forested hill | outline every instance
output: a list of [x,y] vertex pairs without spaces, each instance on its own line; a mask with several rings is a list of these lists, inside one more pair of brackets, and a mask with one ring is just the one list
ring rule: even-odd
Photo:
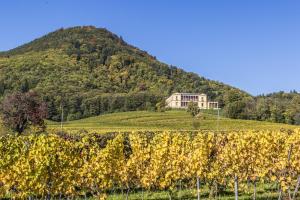
[[128,44],[120,37],[104,29],[87,26],[57,30],[29,43],[8,51],[0,53],[0,99],[13,91],[25,91],[34,90],[41,94],[44,100],[48,103],[50,119],[60,120],[60,108],[62,103],[67,120],[72,120],[108,112],[135,110],[153,110],[157,102],[174,92],[196,92],[207,93],[211,99],[219,101],[221,105],[227,104],[228,94],[233,93],[240,98],[251,98],[248,94],[236,88],[214,81],[209,80],[194,73],[186,72],[182,69],[159,62],[156,58],[141,50]]

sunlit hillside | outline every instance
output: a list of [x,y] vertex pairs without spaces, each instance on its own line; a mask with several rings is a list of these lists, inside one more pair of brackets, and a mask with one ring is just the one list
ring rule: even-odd
[[[216,114],[211,114],[203,113],[199,118],[193,118],[190,114],[183,110],[171,110],[173,111],[159,112],[138,111],[132,112],[127,112],[108,114],[88,118],[80,120],[72,121],[63,123],[63,128],[65,129],[80,130],[82,129],[91,130],[98,132],[124,131],[141,130],[206,130],[236,130],[255,129],[260,130],[288,128],[295,128],[295,126],[284,124],[246,120],[237,120],[220,117],[219,121]],[[60,123],[48,121],[48,129],[60,129]]]

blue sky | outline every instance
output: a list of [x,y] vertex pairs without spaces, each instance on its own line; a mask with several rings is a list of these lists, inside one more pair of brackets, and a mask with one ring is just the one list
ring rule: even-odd
[[117,34],[122,36],[125,41],[147,51],[163,62],[177,66],[189,71],[195,72],[210,79],[217,80],[237,87],[247,91],[253,95],[283,90],[288,91],[293,89],[300,90],[300,1],[292,0],[191,0],[184,1],[180,0],[102,0],[8,0],[0,2],[0,51],[11,49],[59,28],[83,25],[93,25],[97,27],[104,27]]

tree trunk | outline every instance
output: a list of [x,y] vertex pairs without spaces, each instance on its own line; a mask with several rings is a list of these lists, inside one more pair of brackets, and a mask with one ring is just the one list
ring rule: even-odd
[[172,196],[171,191],[168,192],[169,198],[169,200],[172,200]]
[[215,199],[217,199],[218,195],[218,184],[219,183],[215,182]]
[[128,200],[130,188],[128,188],[127,191],[126,196],[126,200]]

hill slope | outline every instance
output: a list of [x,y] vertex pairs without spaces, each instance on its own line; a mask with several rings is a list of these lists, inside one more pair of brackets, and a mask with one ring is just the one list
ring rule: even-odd
[[108,112],[153,109],[156,103],[173,92],[200,92],[207,93],[211,99],[218,100],[222,106],[225,94],[231,91],[241,96],[249,96],[248,94],[240,90],[224,84],[206,79],[195,74],[186,72],[182,69],[159,62],[156,58],[141,50],[128,44],[121,38],[106,30],[89,26],[87,27],[77,27],[58,30],[24,45],[0,54],[0,98],[12,91],[21,91],[25,92],[32,89],[40,93],[48,104],[49,110],[49,119],[60,120],[60,114],[61,103],[64,108],[66,119],[73,120]]
[[[128,112],[108,114],[64,123],[64,129],[79,131],[83,129],[90,131],[101,132],[124,131],[128,131],[137,130],[141,131],[170,130],[220,130],[224,131],[229,130],[246,130],[250,129],[259,130],[268,130],[285,128],[288,129],[292,129],[296,127],[291,125],[247,120],[238,120],[221,117],[218,123],[217,115],[209,114],[203,114],[201,119],[193,119],[186,111],[180,110],[171,110],[173,111],[159,112],[152,112],[142,111]],[[48,121],[48,128],[60,130],[60,123]]]

